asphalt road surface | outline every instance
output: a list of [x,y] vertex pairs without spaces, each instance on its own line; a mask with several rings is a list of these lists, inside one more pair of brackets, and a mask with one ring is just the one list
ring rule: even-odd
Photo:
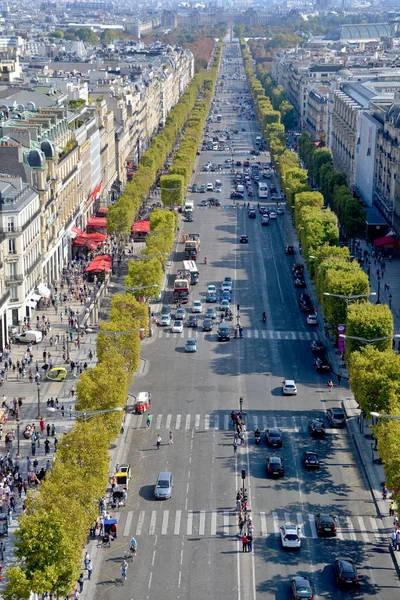
[[[230,59],[220,71],[226,76],[223,92],[216,93],[216,99],[230,102],[216,107],[213,115],[222,114],[222,123],[213,122],[209,129],[237,129],[240,133],[225,152],[201,152],[196,165],[195,183],[224,182],[220,208],[200,208],[200,200],[216,194],[188,194],[195,202],[194,221],[180,228],[186,232],[200,232],[199,284],[193,287],[192,299],[204,300],[208,283],[219,286],[226,275],[234,280],[232,310],[239,304],[244,337],[218,343],[215,326],[211,334],[185,327],[183,334],[172,334],[169,329],[157,329],[154,341],[143,349],[146,373],[137,378],[132,393],[148,389],[152,394],[152,426],[147,430],[144,417],[133,416],[129,459],[133,472],[127,505],[119,514],[119,536],[110,549],[102,550],[95,596],[105,600],[155,599],[230,600],[282,599],[290,597],[289,582],[292,575],[306,575],[312,580],[316,598],[400,598],[399,584],[388,550],[388,536],[384,532],[347,429],[328,429],[325,440],[311,439],[307,422],[318,415],[326,421],[326,408],[339,405],[349,389],[335,387],[331,394],[326,386],[328,377],[314,372],[310,341],[324,338],[322,329],[308,326],[298,306],[299,291],[292,286],[291,265],[302,256],[286,256],[284,249],[290,243],[297,245],[288,211],[262,228],[260,214],[250,220],[241,200],[238,207],[229,197],[232,178],[229,167],[220,172],[201,172],[206,160],[220,165],[233,154],[235,161],[249,158],[259,131],[255,120],[239,119],[232,108],[247,87],[244,79],[231,79],[237,67]],[[235,508],[235,493],[241,485],[241,470],[246,469],[246,484],[254,527],[253,553],[242,553]],[[337,588],[331,564],[336,556],[353,558],[359,568],[360,588],[351,592]],[[230,411],[239,409],[239,396],[243,396],[248,442],[234,455]],[[302,534],[302,549],[288,552],[281,548],[279,527],[286,522],[298,524]],[[277,425],[283,432],[283,449],[268,450],[263,436],[260,447],[254,444],[254,430]],[[314,516],[321,511],[338,516],[338,537],[318,539]],[[172,471],[175,480],[171,499],[162,502],[154,499],[154,485],[159,471]],[[118,581],[121,559],[132,535],[138,540],[138,554],[123,585]],[[275,480],[266,479],[266,457],[275,454],[284,458],[285,478]],[[300,459],[305,449],[318,450],[322,468],[315,472],[306,472]],[[298,396],[283,397],[281,387],[283,378],[296,379]],[[185,355],[184,347],[187,337],[198,338],[198,353]],[[175,257],[175,271],[182,266],[184,244],[179,244]],[[223,56],[239,54],[238,44],[224,48]],[[249,235],[249,244],[238,244],[241,234]],[[160,450],[155,445],[157,433],[163,438]],[[262,322],[263,310],[268,314],[267,324]],[[268,161],[264,154],[251,160]],[[241,59],[239,76],[245,75]],[[174,444],[167,444],[172,430]],[[203,265],[205,254],[210,263]]]

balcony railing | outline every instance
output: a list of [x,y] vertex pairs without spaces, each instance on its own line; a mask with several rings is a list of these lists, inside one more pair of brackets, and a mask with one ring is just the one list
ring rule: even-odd
[[5,280],[6,284],[16,283],[21,282],[24,280],[24,275],[20,274],[14,274],[12,275],[6,275]]

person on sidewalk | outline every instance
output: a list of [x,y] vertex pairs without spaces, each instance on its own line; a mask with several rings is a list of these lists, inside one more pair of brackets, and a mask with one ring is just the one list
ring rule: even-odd
[[384,484],[382,490],[382,499],[385,501],[387,499],[387,495],[388,491],[386,484]]
[[88,552],[86,552],[84,558],[84,568],[87,569],[87,566],[90,560],[90,557]]
[[45,423],[43,417],[41,417],[39,423],[40,429],[42,433],[44,432],[45,428]]
[[246,537],[247,537],[247,548],[248,552],[252,552],[253,535],[249,533],[248,533]]
[[92,563],[90,559],[89,560],[86,568],[88,573],[88,580],[90,581],[93,569]]
[[395,508],[395,504],[392,500],[389,506],[389,516],[393,517],[394,515]]
[[242,538],[242,552],[247,552],[248,550],[248,539],[245,533],[244,535],[243,533]]
[[396,529],[393,529],[392,533],[391,531],[391,541],[393,549],[396,550],[397,546],[397,534]]

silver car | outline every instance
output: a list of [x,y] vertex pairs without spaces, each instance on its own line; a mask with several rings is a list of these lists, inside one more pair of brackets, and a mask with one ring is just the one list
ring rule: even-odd
[[162,500],[171,498],[172,493],[173,481],[173,477],[171,472],[160,472],[157,479],[154,492],[156,498]]

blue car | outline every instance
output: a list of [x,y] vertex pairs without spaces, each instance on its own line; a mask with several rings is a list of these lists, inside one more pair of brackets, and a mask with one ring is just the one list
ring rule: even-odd
[[224,291],[221,296],[221,300],[228,300],[229,304],[231,301],[231,293],[228,291]]
[[216,295],[212,293],[208,293],[206,297],[206,302],[209,303],[216,303],[217,301],[217,297]]

